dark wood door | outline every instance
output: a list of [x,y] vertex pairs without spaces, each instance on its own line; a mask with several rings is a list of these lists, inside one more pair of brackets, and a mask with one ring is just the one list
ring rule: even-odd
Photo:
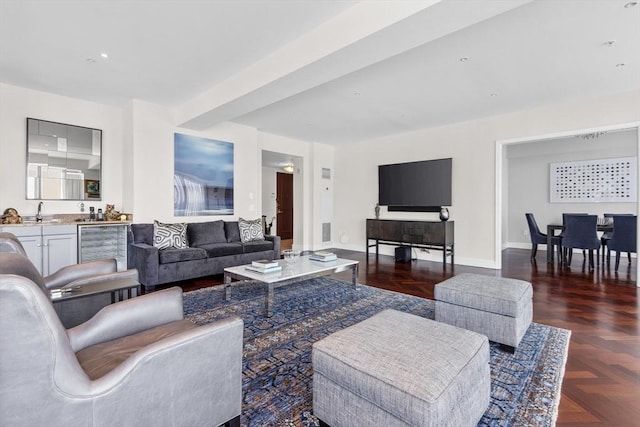
[[293,239],[293,175],[285,173],[277,172],[277,187],[276,192],[277,214],[276,221],[277,219],[276,234],[283,239]]

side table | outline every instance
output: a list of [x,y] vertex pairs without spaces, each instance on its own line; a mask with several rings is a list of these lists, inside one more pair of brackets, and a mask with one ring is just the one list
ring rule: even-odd
[[70,328],[78,325],[89,319],[100,310],[104,306],[135,297],[141,295],[141,285],[137,280],[129,278],[122,278],[124,279],[112,280],[105,282],[98,282],[72,288],[51,290],[50,295],[53,305],[65,328]]

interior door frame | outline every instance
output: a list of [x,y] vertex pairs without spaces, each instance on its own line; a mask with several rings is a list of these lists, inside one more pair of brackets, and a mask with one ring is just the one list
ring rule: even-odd
[[[503,182],[504,178],[503,169],[506,163],[506,147],[512,144],[533,143],[543,140],[565,138],[590,133],[631,130],[635,129],[637,141],[637,152],[636,156],[640,156],[640,121],[625,123],[559,132],[534,136],[501,140],[496,140],[495,161],[495,175],[496,179],[495,194],[495,229],[494,254],[496,269],[502,269],[502,235],[503,217],[502,213],[503,209]],[[640,269],[637,268],[636,277],[636,286],[640,288]],[[640,213],[640,193],[636,207],[636,211]],[[640,175],[639,173],[638,184],[640,190]],[[640,244],[640,234],[638,237],[638,244]]]

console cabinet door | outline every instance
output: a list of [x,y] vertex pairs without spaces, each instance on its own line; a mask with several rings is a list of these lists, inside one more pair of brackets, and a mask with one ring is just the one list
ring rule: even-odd
[[17,226],[15,227],[3,227],[2,231],[14,234],[18,239],[22,245],[29,259],[42,275],[42,245],[41,226]]
[[59,270],[60,268],[77,263],[77,233],[72,234],[48,235],[43,236],[42,255],[43,276],[46,276]]

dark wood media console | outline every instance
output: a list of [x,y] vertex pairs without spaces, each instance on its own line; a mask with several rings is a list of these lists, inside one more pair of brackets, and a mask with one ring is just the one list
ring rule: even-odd
[[[454,221],[416,221],[392,220],[366,219],[366,247],[367,260],[369,253],[369,248],[375,246],[376,250],[376,256],[378,256],[379,248],[379,244],[392,245],[406,245],[420,249],[439,250],[443,251],[443,268],[446,267],[446,257],[450,254],[452,267],[454,263]],[[375,244],[370,244],[370,240],[375,240]]]

